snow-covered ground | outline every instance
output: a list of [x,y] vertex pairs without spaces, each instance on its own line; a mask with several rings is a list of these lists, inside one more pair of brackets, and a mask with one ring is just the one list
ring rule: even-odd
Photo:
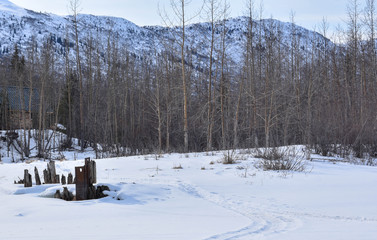
[[[199,153],[139,156],[97,160],[97,181],[110,187],[109,197],[101,199],[77,202],[68,202],[48,197],[60,186],[54,185],[34,186],[25,190],[22,185],[14,185],[13,181],[23,177],[23,170],[27,169],[32,173],[35,166],[41,171],[46,167],[46,162],[36,161],[29,163],[0,163],[0,239],[165,239],[287,239],[291,240],[300,239],[377,239],[377,168],[343,163],[317,162],[307,162],[307,171],[299,173],[275,172],[265,171],[255,168],[256,159],[247,154],[239,154],[240,159],[237,164],[227,165],[220,163],[224,155],[218,151],[213,153]],[[56,161],[57,174],[67,174],[74,171],[74,167],[84,165],[83,159],[75,161]],[[73,191],[75,185],[68,186]]]
[[[11,140],[7,135],[7,131],[3,130],[0,130],[0,161],[4,163],[10,163],[26,161],[35,161],[38,153],[37,144],[38,144],[36,139],[38,138],[36,130],[31,130],[31,136],[29,141],[28,139],[29,131],[20,130],[14,130],[17,135],[16,139]],[[69,149],[60,149],[60,147],[65,140],[68,139],[66,135],[58,131],[48,130],[44,130],[44,139],[43,143],[45,147],[47,154],[46,154],[49,159],[56,160],[73,160],[82,159],[86,157],[95,157],[95,151],[91,147],[87,147],[84,152],[80,151],[81,149],[78,143],[78,139],[72,137],[72,147]],[[30,156],[26,157],[23,155],[21,150],[26,147],[24,145],[29,145],[30,152]],[[61,125],[57,127],[64,130],[64,126]],[[31,142],[28,144],[26,143]]]

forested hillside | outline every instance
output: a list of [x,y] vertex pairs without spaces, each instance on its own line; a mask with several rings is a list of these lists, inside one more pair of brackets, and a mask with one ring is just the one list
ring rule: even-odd
[[[100,144],[103,151],[109,151],[115,155],[143,152],[198,151],[217,149],[264,147],[298,144],[310,145],[319,153],[325,155],[335,153],[343,155],[354,153],[359,157],[375,155],[377,151],[376,127],[377,85],[377,57],[375,38],[375,13],[374,0],[368,0],[364,10],[356,0],[349,5],[346,29],[328,37],[328,24],[323,20],[317,32],[308,30],[296,25],[293,16],[291,24],[272,19],[265,19],[250,6],[250,15],[228,20],[228,5],[215,5],[216,1],[208,1],[201,13],[208,22],[193,24],[184,19],[185,4],[177,8],[177,16],[162,16],[167,26],[140,27],[124,19],[79,14],[73,4],[71,16],[62,17],[50,14],[37,13],[22,9],[5,0],[0,0],[0,47],[1,51],[0,74],[1,87],[15,87],[32,89],[38,93],[38,106],[35,111],[23,112],[19,120],[25,130],[36,129],[41,133],[60,124],[66,127],[63,131],[71,138],[80,138],[82,149],[90,145],[95,149]],[[9,107],[3,99],[1,103],[1,129],[12,130]],[[66,140],[61,146],[68,149],[72,143]],[[42,144],[38,145],[41,155],[45,150]],[[32,125],[26,126],[25,121],[32,118]],[[23,150],[28,153],[26,136]],[[32,104],[31,96],[25,104]]]

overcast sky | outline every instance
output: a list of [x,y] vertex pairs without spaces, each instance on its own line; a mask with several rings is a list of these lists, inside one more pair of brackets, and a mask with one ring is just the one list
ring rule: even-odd
[[[313,30],[315,25],[317,27],[325,16],[330,25],[331,29],[335,29],[338,24],[342,24],[345,19],[348,0],[263,0],[264,12],[264,18],[272,17],[282,21],[289,21],[291,12],[295,12],[295,22],[300,25]],[[81,4],[81,13],[87,13],[97,15],[115,16],[125,18],[141,26],[146,25],[162,25],[158,12],[158,4],[169,10],[169,0],[80,0]],[[68,15],[69,0],[9,0],[22,7],[37,11],[53,13],[60,15]],[[231,17],[245,15],[245,0],[228,0],[231,6]],[[191,0],[192,9],[199,9],[203,0]],[[259,9],[259,2],[256,4]]]

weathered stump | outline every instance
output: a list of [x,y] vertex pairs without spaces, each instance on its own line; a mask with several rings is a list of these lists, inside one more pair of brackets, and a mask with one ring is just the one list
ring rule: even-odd
[[61,184],[64,185],[66,185],[66,178],[64,174],[62,174],[61,180]]
[[90,158],[86,158],[85,161],[85,167],[87,168],[89,184],[93,184],[97,182],[96,175],[96,163],[95,161],[91,161]]
[[87,199],[96,199],[96,189],[93,185],[89,185],[88,190],[88,195]]
[[47,184],[60,183],[60,180],[59,175],[56,174],[55,162],[53,161],[49,161],[51,162],[47,163],[47,169],[43,170],[44,179],[44,183]]
[[75,170],[76,192],[76,200],[84,200],[91,199],[95,198],[96,193],[96,189],[94,188],[93,183],[96,183],[96,164],[95,162],[90,160],[90,158],[86,158],[85,161],[85,165],[81,167],[76,167]]
[[83,167],[76,167],[75,170],[76,191],[76,200],[86,200],[88,196],[88,186],[87,175],[85,170],[85,166]]
[[107,196],[107,195],[102,192],[105,191],[110,191],[110,190],[108,186],[103,186],[103,185],[101,186],[97,186],[96,193],[96,199],[103,198]]
[[66,200],[64,201],[72,201],[74,198],[73,193],[69,191],[67,187],[65,187],[64,186],[63,191],[61,194],[60,190],[56,190],[56,193],[54,194],[54,198]]
[[53,182],[59,184],[60,182],[60,176],[58,174],[55,176],[55,181]]
[[62,199],[68,201],[72,201],[74,197],[73,198],[73,194],[69,191],[67,187],[64,187],[62,197]]
[[36,185],[41,185],[41,182],[40,177],[38,171],[38,170],[35,166],[34,171],[35,175]]
[[29,174],[27,169],[25,169],[24,172],[24,187],[32,187],[32,176]]
[[51,183],[50,180],[51,179],[49,173],[47,169],[45,169],[44,171],[43,169],[44,184],[50,184]]
[[49,183],[58,183],[56,176],[56,172],[55,163],[54,161],[49,161],[51,162],[47,163],[47,169],[49,173],[50,179]]
[[73,176],[70,172],[68,175],[68,184],[73,184],[74,183],[73,180]]
[[61,195],[60,190],[56,190],[56,193],[54,194],[54,198],[61,199],[62,198]]

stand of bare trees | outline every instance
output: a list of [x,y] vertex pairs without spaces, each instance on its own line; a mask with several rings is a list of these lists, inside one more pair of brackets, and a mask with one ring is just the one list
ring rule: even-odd
[[[263,8],[255,9],[252,0],[247,1],[247,13],[241,62],[233,62],[229,57],[227,36],[229,27],[227,17],[229,7],[226,1],[206,0],[203,13],[209,24],[202,34],[207,36],[208,56],[204,65],[187,39],[186,28],[189,20],[186,10],[188,1],[170,1],[176,16],[176,20],[165,18],[174,39],[162,42],[155,48],[162,50],[137,56],[119,44],[117,33],[109,27],[107,43],[101,42],[97,31],[79,40],[80,16],[77,12],[77,5],[73,5],[72,44],[67,30],[64,49],[63,66],[55,63],[53,38],[46,38],[43,43],[32,42],[25,52],[21,52],[19,46],[13,47],[14,54],[7,58],[2,58],[0,68],[1,86],[36,89],[39,95],[38,110],[32,113],[33,125],[25,128],[21,150],[27,158],[30,153],[30,131],[36,129],[39,155],[44,156],[50,149],[45,131],[59,123],[65,125],[67,137],[60,147],[67,148],[72,147],[72,138],[79,138],[82,149],[92,146],[98,153],[107,152],[113,155],[137,154],[143,152],[197,151],[232,148],[266,147],[295,144],[307,144],[323,155],[334,153],[345,154],[354,153],[360,157],[377,154],[377,141],[375,137],[377,126],[376,108],[377,104],[377,61],[375,37],[375,0],[367,0],[365,9],[361,9],[358,0],[351,1],[348,8],[347,30],[339,31],[332,39],[340,38],[338,44],[327,40],[328,26],[325,20],[321,23],[318,34],[307,32],[310,40],[304,40],[292,13],[290,25],[284,25],[280,22],[262,18]],[[1,127],[10,130],[9,115],[5,101],[1,103]],[[32,98],[26,102],[31,110]],[[23,112],[24,127],[26,117]]]

